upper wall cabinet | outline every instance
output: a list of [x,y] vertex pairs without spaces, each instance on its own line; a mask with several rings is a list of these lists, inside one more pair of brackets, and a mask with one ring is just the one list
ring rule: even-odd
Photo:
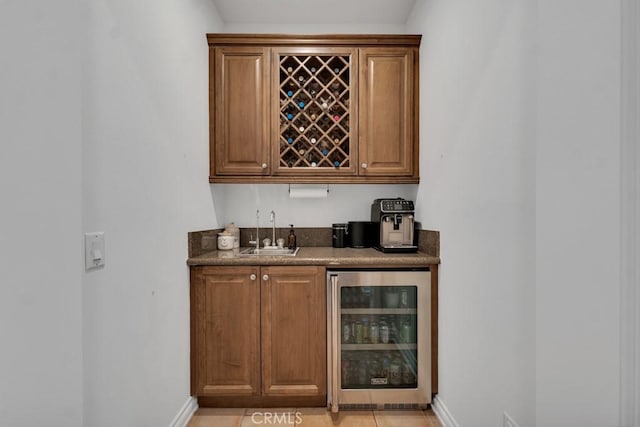
[[418,96],[418,51],[421,37],[417,35],[351,35],[311,36],[224,34],[209,34],[210,68],[210,182],[337,183],[419,183]]

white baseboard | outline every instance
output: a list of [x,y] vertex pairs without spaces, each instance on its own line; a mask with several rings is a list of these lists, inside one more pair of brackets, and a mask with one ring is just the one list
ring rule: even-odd
[[193,397],[189,397],[174,419],[169,425],[169,427],[185,427],[195,412],[198,408],[197,400]]
[[444,427],[459,427],[458,425],[442,400],[436,395],[433,399],[432,404],[432,408],[434,412]]

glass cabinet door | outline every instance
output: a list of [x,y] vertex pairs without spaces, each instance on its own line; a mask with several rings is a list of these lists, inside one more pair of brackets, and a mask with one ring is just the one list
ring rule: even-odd
[[417,342],[418,332],[417,286],[342,286],[339,291],[340,350],[341,389],[416,388],[418,379],[418,347]]

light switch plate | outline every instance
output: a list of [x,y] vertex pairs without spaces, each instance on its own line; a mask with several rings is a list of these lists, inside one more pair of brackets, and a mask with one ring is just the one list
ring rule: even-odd
[[105,263],[105,255],[104,232],[93,232],[91,233],[85,233],[85,268],[87,271],[99,268],[104,267]]

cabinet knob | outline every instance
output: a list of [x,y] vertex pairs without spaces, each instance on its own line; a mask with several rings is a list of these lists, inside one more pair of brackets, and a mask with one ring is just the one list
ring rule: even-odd
[[262,169],[266,169],[267,167],[267,163],[262,163],[261,167]]
[[256,276],[255,274],[251,274],[250,276],[250,280],[254,281],[256,280]]
[[264,275],[262,276],[264,277],[262,277],[264,281],[268,281],[269,280],[269,276],[266,274]]
[[364,169],[367,169],[368,168],[368,164],[366,163],[362,163],[361,167]]

